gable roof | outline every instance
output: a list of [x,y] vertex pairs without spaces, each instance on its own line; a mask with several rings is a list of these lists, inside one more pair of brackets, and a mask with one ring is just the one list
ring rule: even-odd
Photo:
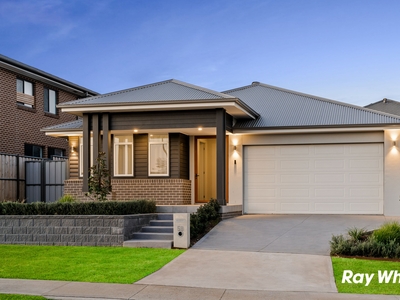
[[96,95],[99,93],[83,87],[41,70],[25,64],[0,54],[0,67],[14,72],[18,74],[26,76],[37,80],[51,85],[77,95],[81,97],[86,97]]
[[247,129],[275,128],[316,127],[363,125],[369,125],[396,124],[400,123],[400,117],[371,110],[366,108],[293,91],[257,82],[254,82],[250,85],[222,92],[240,99],[259,113],[260,117],[253,120],[241,120],[236,123],[234,128]]
[[393,100],[385,98],[384,99],[366,106],[364,107],[367,108],[383,112],[395,115],[399,115],[400,117],[400,102]]
[[236,97],[176,80],[172,79],[164,81],[142,86],[87,98],[81,99],[60,104],[57,107],[62,109],[63,112],[68,112],[81,115],[85,112],[103,112],[138,111],[171,110],[200,109],[225,108],[228,113],[237,118],[255,118],[259,115],[242,101]]

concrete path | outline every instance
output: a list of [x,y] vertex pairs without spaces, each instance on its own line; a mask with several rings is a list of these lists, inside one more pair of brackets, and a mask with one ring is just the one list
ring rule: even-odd
[[9,294],[17,294],[40,295],[49,299],[68,300],[96,300],[132,299],[141,300],[178,300],[182,299],[189,300],[241,300],[245,299],[260,300],[280,299],[297,300],[363,300],[400,300],[400,296],[370,295],[343,294],[331,293],[295,292],[262,291],[231,289],[222,289],[150,285],[132,284],[107,284],[59,281],[24,280],[10,279],[0,279],[0,293]]
[[307,254],[316,255],[329,255],[329,245],[332,235],[345,234],[349,228],[356,227],[370,229],[375,229],[387,220],[396,220],[400,221],[400,217],[369,216],[361,215],[245,215],[238,217],[225,220],[216,226],[211,232],[195,245],[192,249],[213,250],[245,251],[275,253]]

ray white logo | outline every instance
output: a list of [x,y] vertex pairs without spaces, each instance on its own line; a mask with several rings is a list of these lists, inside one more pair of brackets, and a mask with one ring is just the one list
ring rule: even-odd
[[[368,286],[376,275],[376,273],[354,273],[350,270],[344,270],[342,278],[342,283],[359,284],[363,284],[366,286]],[[377,274],[377,279],[379,284],[386,283],[400,283],[400,273],[398,270],[384,271],[379,270]]]

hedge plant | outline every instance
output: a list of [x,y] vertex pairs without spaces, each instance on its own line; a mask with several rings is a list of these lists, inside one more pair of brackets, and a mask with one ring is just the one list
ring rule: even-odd
[[211,224],[216,225],[220,220],[220,216],[219,212],[220,206],[216,199],[212,199],[207,203],[201,206],[197,209],[196,213],[192,213],[190,217],[190,235],[192,239],[197,237],[203,235]]
[[136,201],[115,201],[93,202],[59,203],[61,202],[49,203],[38,202],[32,203],[22,203],[10,202],[0,203],[0,215],[124,215],[133,214],[156,213],[156,205],[154,201],[144,200],[138,200]]
[[367,231],[364,229],[353,228],[348,231],[348,236],[339,235],[337,236],[333,236],[330,242],[331,250],[330,254],[332,255],[353,256],[400,259],[400,223],[396,222],[389,222],[384,224],[378,229],[374,231]]

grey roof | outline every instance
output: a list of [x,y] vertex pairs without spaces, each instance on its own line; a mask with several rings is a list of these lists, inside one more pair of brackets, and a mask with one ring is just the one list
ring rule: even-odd
[[33,77],[43,81],[43,80],[50,84],[54,84],[61,88],[64,87],[72,92],[81,96],[89,96],[98,95],[99,93],[86,88],[48,73],[41,70],[28,65],[0,54],[0,67],[16,72],[16,73],[30,77]]
[[235,97],[197,86],[186,83],[173,79],[164,81],[115,92],[68,102],[61,104],[57,107],[91,106],[108,105],[123,104],[159,102],[176,101],[205,100],[230,99],[235,99]]
[[385,98],[384,99],[374,103],[370,104],[364,107],[371,109],[387,113],[400,116],[400,102],[393,100]]
[[257,82],[253,82],[253,84],[239,88],[222,92],[240,99],[260,114],[260,117],[254,120],[240,120],[235,124],[234,128],[248,129],[255,128],[308,127],[340,126],[357,125],[372,125],[400,123],[400,118],[396,116],[382,113],[361,107],[297,92],[268,85]]
[[82,130],[83,126],[83,121],[80,117],[78,120],[76,120],[68,122],[55,125],[51,126],[41,129],[41,131],[49,132],[68,131],[79,130],[77,131]]

